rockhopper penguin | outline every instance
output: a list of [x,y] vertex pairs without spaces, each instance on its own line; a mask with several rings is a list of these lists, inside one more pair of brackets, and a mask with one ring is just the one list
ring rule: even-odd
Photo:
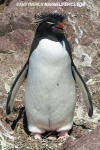
[[76,100],[76,96],[75,85],[77,83],[83,95],[88,111],[88,115],[91,117],[93,113],[93,108],[90,94],[88,89],[82,77],[78,71],[72,59],[71,50],[69,43],[65,37],[64,33],[66,29],[65,30],[65,25],[63,22],[65,18],[64,16],[56,13],[52,13],[50,14],[46,14],[39,17],[40,21],[36,31],[34,39],[32,45],[29,57],[26,63],[18,75],[13,84],[9,93],[6,108],[7,115],[11,112],[13,108],[14,100],[16,94],[20,86],[27,77],[26,87],[25,98],[24,104],[25,102],[25,108],[28,124],[28,128],[30,132],[32,132],[35,138],[40,138],[42,133],[50,130],[59,132],[59,136],[63,136],[67,134],[68,130],[72,128]]

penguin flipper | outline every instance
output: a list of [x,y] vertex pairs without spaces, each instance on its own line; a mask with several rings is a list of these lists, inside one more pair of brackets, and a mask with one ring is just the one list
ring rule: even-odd
[[22,69],[17,76],[14,82],[13,83],[9,93],[8,94],[7,102],[6,107],[6,113],[9,114],[10,114],[13,108],[15,96],[16,96],[17,92],[19,89],[19,88],[24,81],[27,75],[28,69],[28,60]]
[[72,66],[72,71],[74,75],[75,80],[78,85],[78,86],[80,89],[81,90],[84,101],[87,108],[89,117],[92,117],[93,113],[93,107],[92,100],[90,99],[92,99],[89,91],[87,86],[82,77],[78,71],[75,65],[73,63]]

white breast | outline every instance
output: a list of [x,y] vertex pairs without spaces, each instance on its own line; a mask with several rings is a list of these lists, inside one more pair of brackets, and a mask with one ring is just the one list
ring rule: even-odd
[[[60,42],[57,42],[46,39],[42,39],[37,47],[33,52],[30,58],[29,63],[29,69],[27,83],[26,87],[25,102],[25,106],[28,119],[29,123],[45,129],[52,128],[50,129],[60,128],[62,125],[71,124],[72,126],[74,108],[75,106],[75,84],[72,76],[71,67],[71,61],[67,51],[66,52],[65,46],[63,41],[63,47]],[[51,123],[51,128],[50,126]]]
[[[67,51],[65,50],[65,46],[62,47],[61,43],[59,42],[52,41],[47,39],[42,39],[39,43],[39,44],[35,51],[32,53],[31,58],[32,59],[36,59],[34,60],[33,61],[34,64],[34,61],[38,61],[38,59],[41,64],[43,63],[44,65],[46,62],[46,65],[58,65],[59,62],[59,64],[64,63],[64,61],[66,58],[67,57],[69,58]],[[31,61],[32,63],[32,60]]]

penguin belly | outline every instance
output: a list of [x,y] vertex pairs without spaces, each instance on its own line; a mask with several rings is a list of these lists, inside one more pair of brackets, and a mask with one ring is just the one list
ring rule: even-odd
[[72,75],[71,64],[71,60],[69,55],[65,48],[65,45],[61,45],[61,43],[60,42],[56,42],[48,39],[42,39],[39,43],[37,47],[32,53],[29,60],[29,68],[26,86],[25,99],[25,107],[28,124],[28,127],[29,131],[34,132],[43,132],[46,130],[55,130],[59,131],[65,129],[71,129],[73,123],[73,119],[76,100],[75,83],[75,82]]

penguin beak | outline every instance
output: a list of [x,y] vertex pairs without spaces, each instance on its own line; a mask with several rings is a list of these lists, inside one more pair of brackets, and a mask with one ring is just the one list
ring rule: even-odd
[[66,29],[65,25],[61,22],[58,22],[58,24],[54,26],[53,25],[53,30],[59,33],[60,33],[64,34],[66,30]]

